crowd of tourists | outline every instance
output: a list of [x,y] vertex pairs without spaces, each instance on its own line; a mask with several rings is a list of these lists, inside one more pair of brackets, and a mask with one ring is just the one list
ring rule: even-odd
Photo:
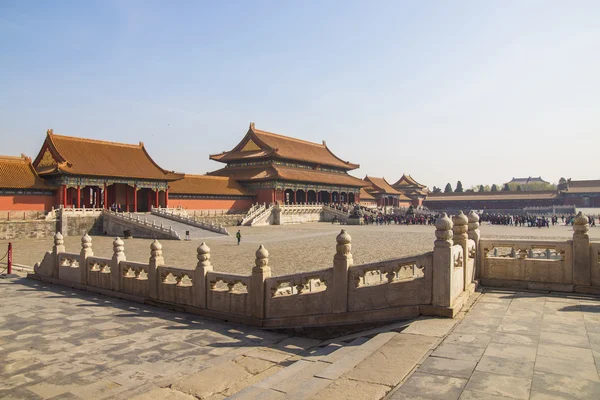
[[[572,226],[574,221],[575,215],[561,215],[560,217],[557,215],[550,216],[522,215],[496,214],[491,214],[483,213],[480,217],[480,221],[488,223],[492,225],[498,225],[526,227],[548,227],[558,225]],[[596,226],[596,224],[594,216],[588,216],[588,222],[591,227]]]
[[365,225],[389,225],[393,224],[398,225],[434,225],[436,217],[432,215],[386,215],[379,213],[375,218],[371,215],[363,215],[363,221]]

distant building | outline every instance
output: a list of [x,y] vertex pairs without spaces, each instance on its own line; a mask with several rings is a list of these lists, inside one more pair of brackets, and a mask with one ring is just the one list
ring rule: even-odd
[[511,181],[507,182],[507,184],[514,184],[523,185],[525,186],[529,184],[538,183],[545,184],[549,184],[551,183],[544,180],[543,180],[540,175],[539,177],[515,178],[513,177]]
[[600,207],[600,180],[584,180],[576,181],[569,179],[567,181],[558,185],[558,189],[564,200],[564,204],[573,205],[580,207]]
[[367,175],[363,180],[369,185],[365,189],[371,196],[375,198],[378,206],[383,207],[391,206],[396,207],[408,207],[411,203],[411,199],[395,189],[384,179],[386,178],[371,177]]
[[399,192],[411,199],[413,207],[420,206],[426,198],[429,193],[429,191],[426,186],[419,183],[414,179],[411,175],[403,174],[401,178],[391,186]]

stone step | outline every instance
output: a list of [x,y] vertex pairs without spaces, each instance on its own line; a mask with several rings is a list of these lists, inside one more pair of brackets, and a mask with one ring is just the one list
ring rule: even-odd
[[253,399],[277,399],[281,398],[308,399],[324,389],[343,375],[349,372],[368,357],[392,339],[398,332],[385,332],[377,335],[372,338],[363,337],[355,339],[350,343],[335,342],[310,350],[299,360],[267,378],[234,394],[229,398],[242,400]]

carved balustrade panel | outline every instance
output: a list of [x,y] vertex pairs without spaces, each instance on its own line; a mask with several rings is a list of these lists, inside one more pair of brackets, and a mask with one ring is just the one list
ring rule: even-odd
[[122,261],[119,265],[121,272],[121,289],[123,292],[141,296],[149,296],[148,268],[150,267],[147,264],[127,261]]
[[88,257],[86,261],[87,265],[87,285],[93,286],[110,290],[112,286],[111,285],[111,261],[110,259],[95,257]]
[[566,284],[572,284],[572,241],[539,241],[517,240],[496,240],[483,239],[480,241],[481,257],[480,278],[487,279]]
[[59,278],[72,282],[80,283],[81,275],[79,265],[79,261],[80,257],[79,254],[67,253],[59,253],[58,258],[58,264],[59,268],[58,270]]
[[212,271],[207,273],[207,280],[208,284],[207,291],[207,308],[211,310],[224,312],[238,315],[247,316],[251,316],[251,304],[249,295],[250,281],[251,277],[247,276],[232,274],[226,274]]
[[333,268],[320,270],[297,274],[272,277],[267,279],[265,283],[266,297],[266,314],[268,318],[299,316],[310,315],[327,314],[332,312],[332,291],[329,289],[332,284]]
[[456,298],[463,292],[464,288],[464,275],[465,271],[464,264],[464,248],[460,245],[452,245],[452,261],[451,280],[452,278],[451,287],[451,298],[453,303]]
[[430,304],[431,300],[433,253],[427,253],[420,256],[389,260],[373,263],[353,266],[349,268],[348,283],[348,311],[362,311],[421,304]]
[[195,270],[164,266],[159,266],[157,272],[158,280],[158,296],[159,300],[177,304],[192,305],[194,304],[193,293],[193,271]]

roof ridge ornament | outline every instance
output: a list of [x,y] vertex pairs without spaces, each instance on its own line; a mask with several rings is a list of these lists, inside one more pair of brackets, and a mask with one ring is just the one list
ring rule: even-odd
[[48,129],[47,128],[47,133],[48,135],[52,135],[54,133],[52,128]]

